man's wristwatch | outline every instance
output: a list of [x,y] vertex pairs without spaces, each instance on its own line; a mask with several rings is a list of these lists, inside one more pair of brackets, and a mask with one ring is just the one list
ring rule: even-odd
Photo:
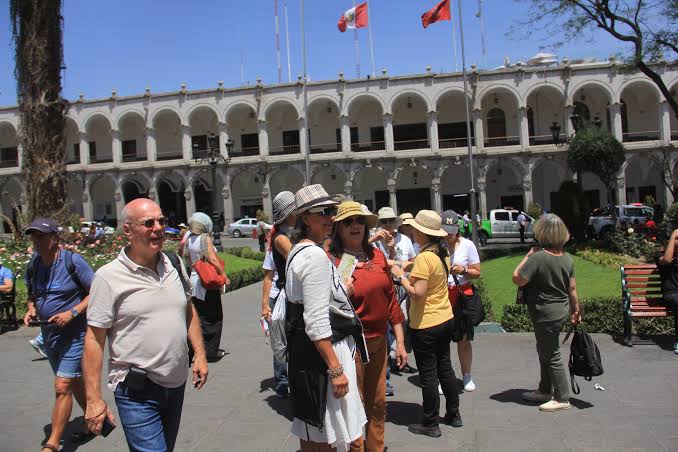
[[71,308],[70,311],[74,319],[78,317],[79,313],[75,308]]

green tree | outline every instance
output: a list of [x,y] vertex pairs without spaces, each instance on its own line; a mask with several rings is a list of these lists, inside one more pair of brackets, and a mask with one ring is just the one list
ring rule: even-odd
[[570,143],[567,156],[568,164],[572,170],[577,172],[580,185],[582,172],[590,172],[598,176],[607,189],[607,201],[611,203],[613,198],[611,194],[616,178],[625,159],[625,151],[623,145],[610,133],[606,130],[595,127],[586,127],[579,130]]
[[509,34],[521,38],[539,35],[555,49],[573,41],[584,39],[593,40],[595,29],[603,30],[626,46],[622,54],[628,66],[639,70],[656,84],[678,118],[678,101],[674,98],[663,80],[651,62],[678,57],[678,33],[675,28],[678,21],[678,0],[649,1],[645,0],[514,0],[529,4],[529,9],[525,19],[520,20],[510,29]]
[[22,173],[26,182],[27,212],[29,219],[39,216],[50,216],[65,224],[69,211],[65,159],[64,116],[69,104],[61,97],[61,70],[63,62],[61,0],[10,0],[10,13],[15,51],[15,76],[17,80],[17,91],[18,105],[21,122],[18,139],[23,149]]
[[575,238],[577,242],[583,242],[585,239],[585,228],[589,213],[591,212],[590,206],[586,197],[578,185],[571,181],[564,181],[561,185],[559,189],[555,194],[552,207],[552,211],[559,216],[567,226],[570,232]]

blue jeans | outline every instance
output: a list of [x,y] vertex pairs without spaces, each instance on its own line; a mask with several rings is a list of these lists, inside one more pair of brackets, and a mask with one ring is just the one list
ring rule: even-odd
[[128,388],[124,382],[119,383],[114,393],[119,416],[130,451],[135,452],[152,452],[173,451],[179,428],[184,397],[185,384],[175,388],[165,388],[146,379],[144,390],[135,391]]
[[[288,388],[288,383],[287,364],[278,362],[274,357],[273,359],[273,364],[274,376],[276,384],[275,388],[276,392]],[[269,305],[272,312],[275,305],[275,298],[269,298]]]

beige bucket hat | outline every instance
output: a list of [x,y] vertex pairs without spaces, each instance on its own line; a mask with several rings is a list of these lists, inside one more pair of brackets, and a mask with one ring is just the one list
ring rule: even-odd
[[445,237],[449,234],[442,228],[442,219],[435,211],[427,210],[420,210],[414,219],[407,219],[403,221],[403,224],[410,225],[419,231],[430,236],[441,237]]

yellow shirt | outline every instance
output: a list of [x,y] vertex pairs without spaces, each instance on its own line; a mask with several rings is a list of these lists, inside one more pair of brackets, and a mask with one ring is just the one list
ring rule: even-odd
[[447,279],[447,275],[440,259],[434,252],[425,251],[420,253],[415,259],[413,267],[409,276],[419,279],[428,280],[428,285],[425,301],[411,302],[409,312],[409,326],[414,329],[421,329],[428,328],[439,325],[453,318],[452,308],[448,298]]

